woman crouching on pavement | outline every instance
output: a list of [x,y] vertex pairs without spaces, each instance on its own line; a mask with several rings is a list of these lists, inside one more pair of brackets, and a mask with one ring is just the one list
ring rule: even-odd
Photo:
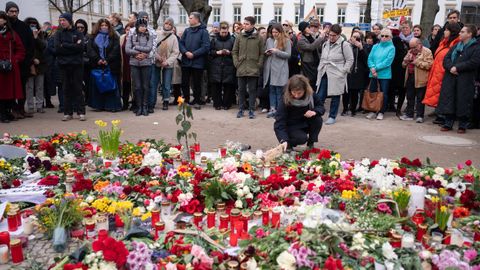
[[314,93],[308,79],[302,75],[294,75],[289,79],[284,91],[283,99],[278,107],[274,129],[276,136],[280,143],[286,144],[286,148],[291,150],[295,146],[307,143],[307,148],[313,148],[314,143],[318,141],[318,136],[322,126],[322,116],[325,110],[319,96]]

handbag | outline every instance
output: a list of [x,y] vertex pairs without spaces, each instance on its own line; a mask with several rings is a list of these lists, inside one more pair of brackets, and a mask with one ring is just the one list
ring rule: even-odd
[[368,89],[370,89],[370,82],[367,88],[364,92],[362,103],[362,108],[365,110],[373,112],[378,112],[382,109],[383,105],[383,92],[381,91],[379,83],[377,79],[377,90],[376,92],[372,92]]
[[11,58],[12,60],[12,55],[11,40],[9,43],[9,59],[5,60],[0,60],[0,72],[8,72],[12,71],[13,68]]
[[94,79],[95,84],[97,88],[100,93],[106,93],[114,91],[117,89],[117,83],[114,75],[111,73],[110,68],[106,67],[107,68],[97,69],[92,69],[91,71],[91,75]]

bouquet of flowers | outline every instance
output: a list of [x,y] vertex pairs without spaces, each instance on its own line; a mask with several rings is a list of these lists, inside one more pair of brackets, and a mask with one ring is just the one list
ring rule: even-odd
[[[100,144],[102,148],[102,153],[103,157],[107,158],[112,160],[116,158],[119,151],[120,139],[120,135],[122,134],[122,130],[117,126],[120,124],[120,120],[112,120],[111,122],[112,126],[110,130],[99,130],[99,136]],[[99,127],[104,128],[109,124],[101,120],[94,121]]]

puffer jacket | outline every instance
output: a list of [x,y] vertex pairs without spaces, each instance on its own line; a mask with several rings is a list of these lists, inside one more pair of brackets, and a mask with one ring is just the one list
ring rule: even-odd
[[[128,55],[130,55],[130,66],[148,66],[152,64],[152,59],[150,56],[150,52],[152,51],[153,41],[154,37],[153,37],[147,33],[138,33],[135,31],[133,35],[129,35],[126,42],[127,42],[125,50]],[[135,56],[140,53],[144,53],[148,55],[148,57],[140,61],[135,58]]]
[[249,35],[244,31],[240,34],[236,38],[232,53],[234,64],[237,69],[237,77],[243,77],[250,76],[257,77],[260,75],[260,71],[263,67],[265,49],[264,46],[264,41],[258,34],[257,30],[255,28],[253,33]]
[[443,40],[440,44],[435,54],[433,64],[429,73],[426,92],[425,97],[423,101],[424,104],[433,107],[437,107],[440,94],[440,91],[445,72],[443,65],[444,59],[450,48],[454,46],[460,41],[458,37],[452,41],[450,45],[447,44],[448,38]]

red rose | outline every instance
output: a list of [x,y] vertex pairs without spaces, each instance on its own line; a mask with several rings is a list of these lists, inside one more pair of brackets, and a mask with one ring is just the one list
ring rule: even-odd
[[59,181],[59,177],[55,175],[48,175],[48,176],[42,179],[38,182],[38,185],[53,186],[54,186],[58,185]]
[[12,181],[12,185],[15,187],[17,187],[21,185],[21,181],[19,179],[15,179]]
[[470,166],[472,165],[472,161],[471,160],[467,160],[466,162],[465,160],[465,165]]
[[102,251],[105,260],[110,262],[114,262],[120,269],[126,262],[126,258],[129,252],[126,248],[124,243],[121,241],[117,241],[110,237],[108,237],[101,241],[97,240],[92,243],[92,248],[94,252]]
[[223,262],[223,258],[224,254],[222,252],[218,251],[212,251],[210,254],[211,257],[216,257],[218,261],[219,265],[220,264]]
[[422,165],[421,161],[417,158],[418,159],[413,160],[412,162],[412,166],[419,167],[423,166]]
[[129,195],[132,191],[132,187],[128,185],[123,187],[123,192],[127,195]]
[[394,168],[393,171],[394,174],[398,176],[403,178],[404,177],[406,176],[407,170],[406,168]]
[[370,167],[375,167],[378,163],[379,165],[379,161],[377,160],[373,160],[370,165]]
[[172,195],[171,202],[173,203],[177,203],[178,201],[178,196],[183,192],[179,189],[178,189],[174,191],[173,190]]
[[292,206],[294,203],[294,199],[293,199],[289,197],[285,199],[284,198],[283,205],[288,206]]
[[320,160],[323,159],[330,159],[331,157],[331,152],[328,150],[324,149],[320,151],[320,153],[317,158]]
[[199,206],[199,204],[200,204],[198,200],[194,199],[195,200],[191,200],[188,205],[187,205],[185,210],[186,210],[187,213],[192,214],[197,211],[197,206]]
[[88,266],[84,265],[80,262],[79,262],[75,264],[65,264],[63,268],[63,270],[73,270],[80,269],[87,270],[88,268]]
[[468,182],[473,184],[473,183],[475,179],[473,175],[471,174],[465,174],[464,176],[464,180]]

